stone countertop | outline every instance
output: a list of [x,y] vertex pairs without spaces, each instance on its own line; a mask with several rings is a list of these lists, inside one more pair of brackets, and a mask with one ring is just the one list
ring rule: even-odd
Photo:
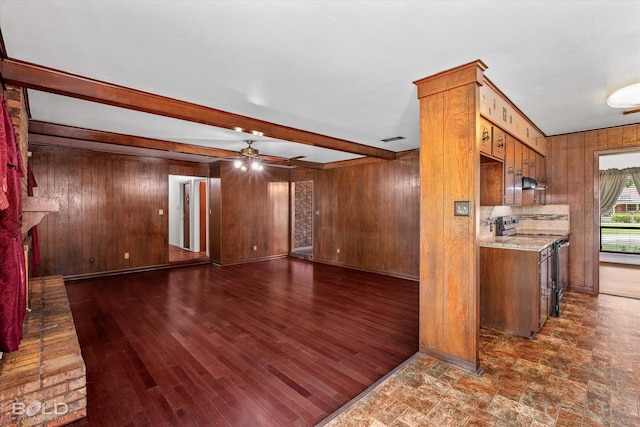
[[485,247],[522,250],[535,251],[539,252],[552,244],[562,236],[494,236],[479,240],[479,247]]

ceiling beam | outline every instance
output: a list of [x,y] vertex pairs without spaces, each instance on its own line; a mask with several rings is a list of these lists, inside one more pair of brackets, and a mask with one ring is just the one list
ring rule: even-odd
[[[231,158],[238,157],[239,153],[235,151],[216,148],[141,137],[131,135],[108,132],[30,120],[29,125],[29,135],[35,135],[108,144],[163,151],[217,158]],[[265,159],[265,163],[304,167],[318,169],[322,169],[323,165],[319,163],[296,160],[282,159],[270,157]],[[57,143],[56,139],[38,139],[40,143],[47,144],[47,141]]]
[[7,83],[43,91],[118,107],[229,129],[240,127],[248,131],[258,131],[271,138],[294,142],[366,156],[390,160],[395,159],[395,152],[273,123],[212,108],[133,89],[13,59],[8,58],[0,61],[0,72]]
[[238,152],[230,150],[206,147],[169,141],[160,140],[123,134],[93,130],[31,120],[29,123],[29,133],[43,135],[72,139],[149,149],[188,154],[199,155],[220,158],[238,157]]

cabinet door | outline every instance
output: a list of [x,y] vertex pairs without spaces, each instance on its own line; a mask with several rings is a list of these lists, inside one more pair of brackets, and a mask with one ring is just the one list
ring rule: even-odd
[[553,312],[554,308],[555,296],[554,294],[555,290],[553,285],[554,279],[554,253],[552,249],[549,249],[549,255],[547,261],[547,272],[548,270],[547,279],[548,298],[547,302],[548,306],[546,311],[548,317]]
[[497,127],[493,127],[492,150],[493,156],[503,161],[505,157],[506,137],[506,132],[501,129]]
[[515,167],[514,188],[514,205],[522,205],[522,188],[523,166],[522,162],[523,160],[523,144],[518,141],[514,139],[514,163]]
[[525,177],[531,177],[530,170],[530,154],[532,150],[528,147],[523,145],[522,148],[522,175]]
[[515,176],[516,172],[515,167],[515,146],[516,140],[509,136],[507,136],[505,150],[504,173],[504,189],[505,193],[504,202],[505,205],[513,205],[515,202]]
[[548,318],[550,306],[549,277],[549,267],[547,254],[547,249],[546,249],[540,253],[539,275],[540,291],[540,301],[538,323],[538,330],[542,327]]
[[538,153],[536,153],[536,180],[542,183],[546,183],[546,161],[545,157],[544,157]]
[[[535,153],[535,178],[538,182],[540,184],[546,185],[546,176],[545,178],[546,170],[546,162],[544,157],[538,153]],[[534,191],[534,204],[544,205],[546,202],[546,191]]]
[[536,180],[537,182],[537,153],[531,149],[529,149],[529,174],[528,176]]
[[481,118],[479,124],[480,122],[480,130],[479,134],[480,142],[480,151],[488,155],[492,155],[492,126],[485,120]]

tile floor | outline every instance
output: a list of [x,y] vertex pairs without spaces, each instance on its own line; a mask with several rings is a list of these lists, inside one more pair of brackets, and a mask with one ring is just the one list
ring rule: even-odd
[[485,371],[478,376],[423,355],[416,356],[357,401],[326,421],[325,426],[391,426],[395,427],[418,426],[612,426],[640,426],[640,300],[603,295],[567,292],[561,318],[550,318],[536,337],[530,340],[493,330],[481,329],[481,366]]

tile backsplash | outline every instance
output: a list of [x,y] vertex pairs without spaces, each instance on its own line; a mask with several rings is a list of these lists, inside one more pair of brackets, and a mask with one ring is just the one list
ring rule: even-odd
[[480,206],[480,239],[487,238],[496,235],[496,219],[501,216],[519,216],[518,232],[545,232],[556,231],[566,232],[570,231],[569,205],[534,205],[532,206]]

